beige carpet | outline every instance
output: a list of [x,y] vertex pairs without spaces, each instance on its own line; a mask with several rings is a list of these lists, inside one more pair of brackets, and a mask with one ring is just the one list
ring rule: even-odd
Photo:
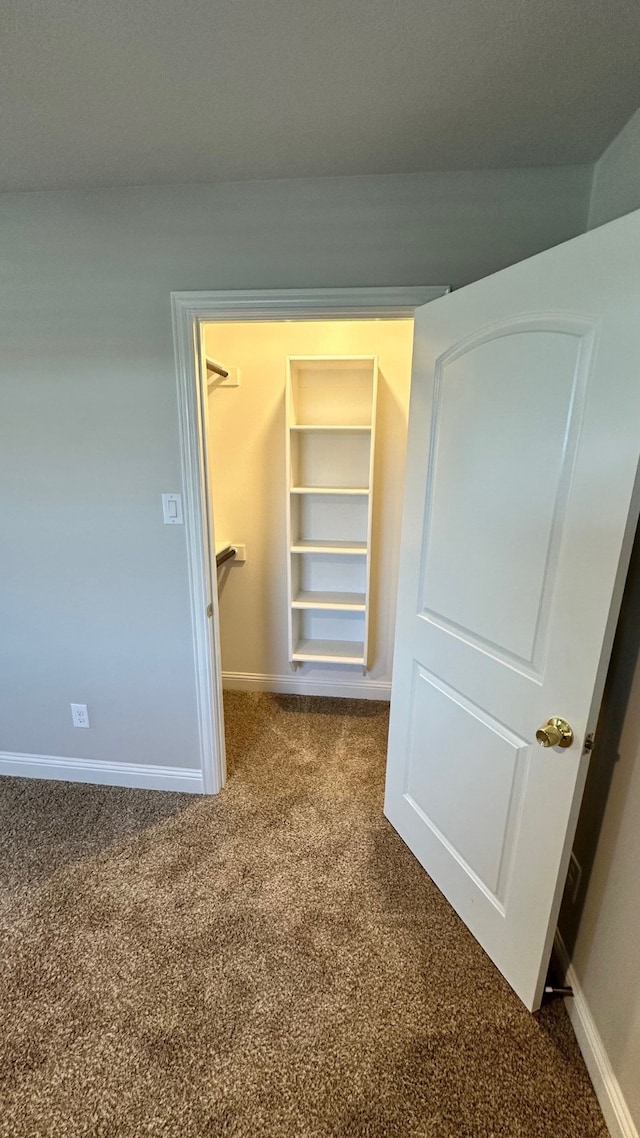
[[[218,800],[0,779],[5,898],[1,962],[0,1135],[15,1138],[140,1138],[152,1134],[169,1138],[418,1138],[604,1138],[606,1130],[561,1003],[529,1016],[381,814],[387,709],[380,704],[232,694],[226,698],[231,774],[228,788]],[[50,821],[60,809],[65,826]]]

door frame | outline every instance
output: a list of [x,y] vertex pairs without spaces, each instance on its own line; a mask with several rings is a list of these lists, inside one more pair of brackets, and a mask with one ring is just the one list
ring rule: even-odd
[[[203,325],[218,322],[266,322],[275,320],[378,319],[413,318],[416,308],[450,292],[450,286],[410,286],[400,287],[172,292],[171,303],[176,374],[183,501],[196,693],[196,711],[202,790],[206,794],[217,794],[226,782],[226,769],[217,587],[214,587],[214,536],[210,522],[204,378],[201,366]],[[212,618],[206,614],[211,605]]]

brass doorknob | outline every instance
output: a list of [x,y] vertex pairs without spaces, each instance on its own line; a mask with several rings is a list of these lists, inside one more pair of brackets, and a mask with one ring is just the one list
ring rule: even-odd
[[539,744],[545,748],[554,747],[566,748],[571,746],[574,738],[573,730],[567,721],[558,717],[551,717],[546,724],[536,731],[536,738]]

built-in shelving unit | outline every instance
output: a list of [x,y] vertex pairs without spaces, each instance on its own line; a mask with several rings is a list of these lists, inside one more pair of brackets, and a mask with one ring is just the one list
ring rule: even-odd
[[307,661],[368,667],[368,646],[371,526],[377,383],[377,357],[321,357],[289,357],[287,364],[287,439],[286,443],[289,616],[289,656],[293,664]]

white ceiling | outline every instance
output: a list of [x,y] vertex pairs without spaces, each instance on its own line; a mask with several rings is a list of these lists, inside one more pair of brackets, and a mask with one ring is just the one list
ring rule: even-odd
[[0,189],[39,189],[568,164],[594,161],[640,103],[640,3],[636,0],[3,0],[0,18]]

